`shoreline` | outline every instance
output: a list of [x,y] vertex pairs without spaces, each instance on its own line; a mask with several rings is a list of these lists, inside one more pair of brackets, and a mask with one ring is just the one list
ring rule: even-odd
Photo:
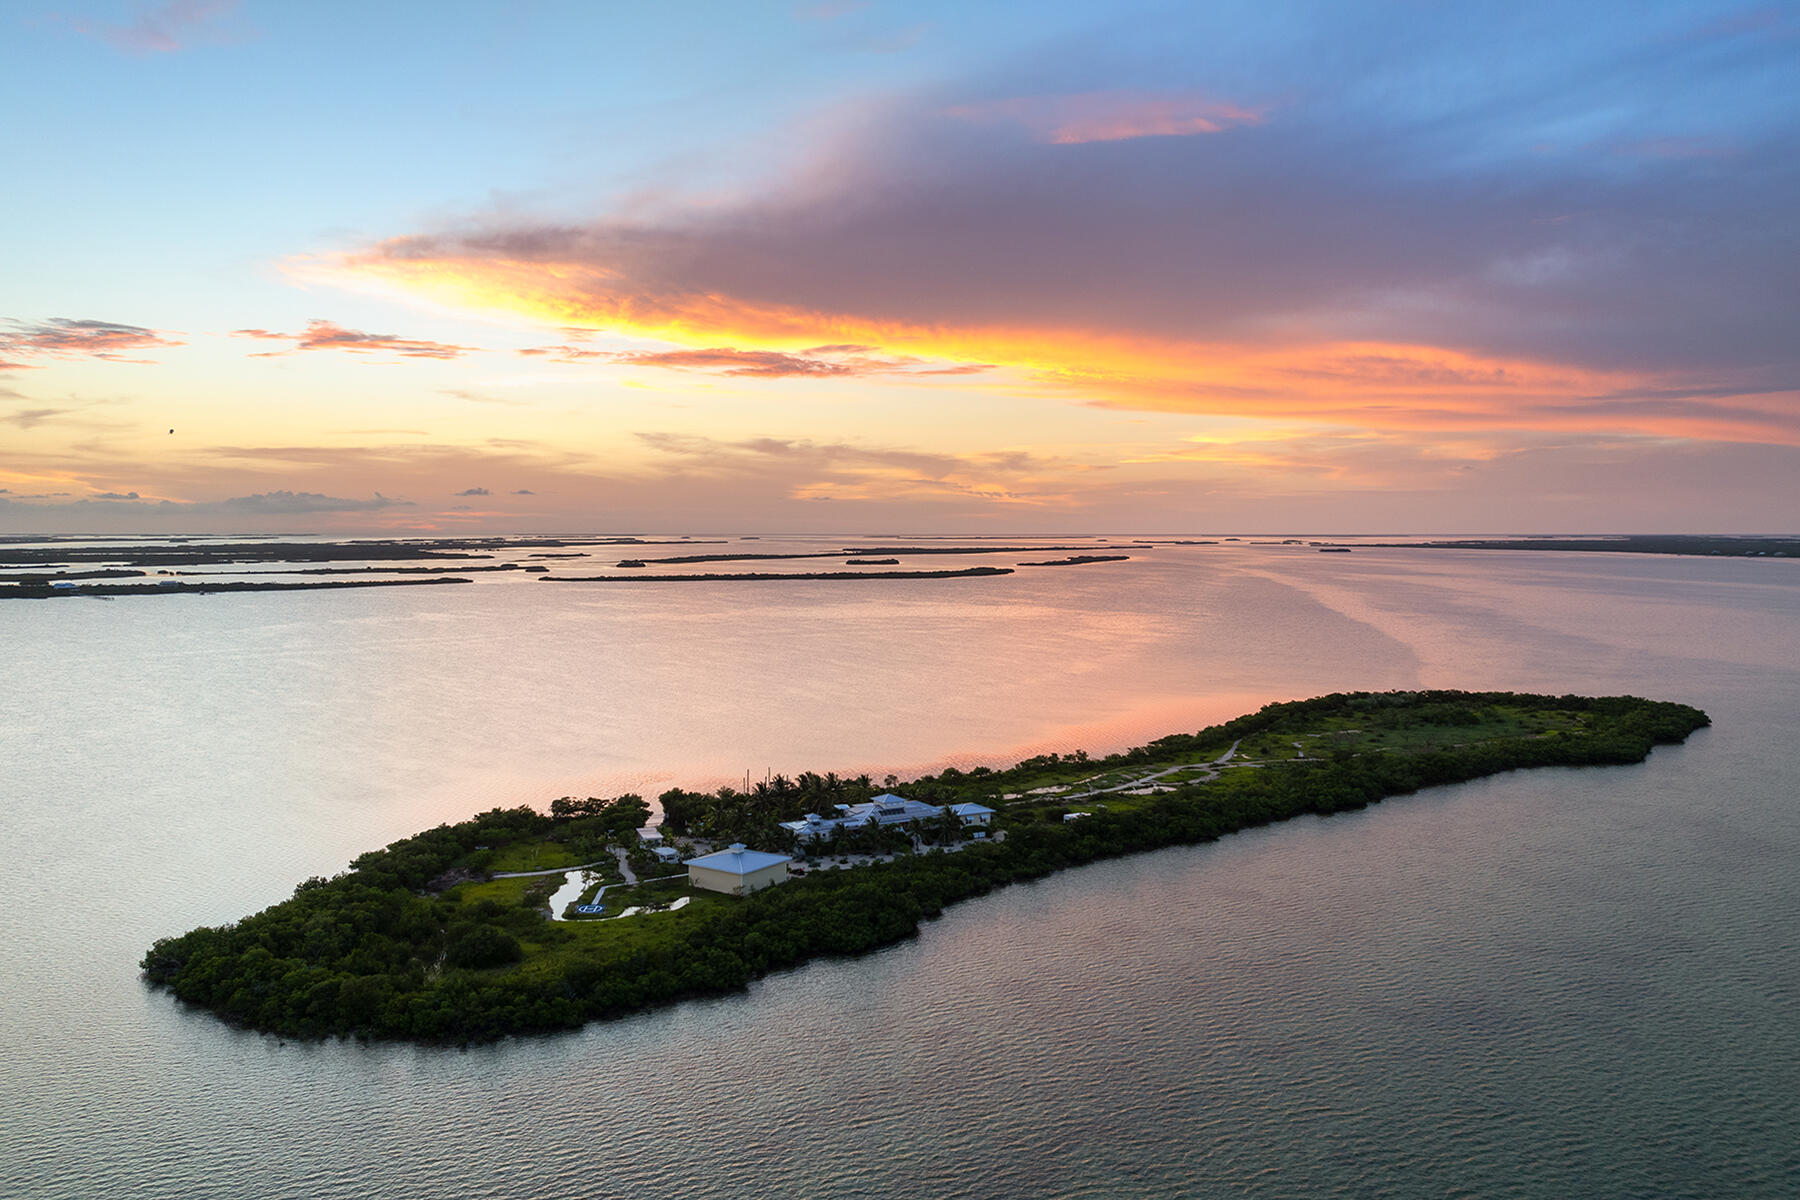
[[977,567],[958,570],[801,572],[789,573],[762,572],[746,573],[670,574],[639,574],[612,576],[568,576],[540,575],[539,581],[561,583],[732,582],[799,581],[828,581],[967,578],[1000,576],[1014,573],[1012,568]]
[[[573,1028],[694,997],[724,994],[817,957],[860,955],[908,938],[951,905],[1074,866],[1217,838],[1301,816],[1353,812],[1386,798],[1523,768],[1625,765],[1644,761],[1656,745],[1681,742],[1711,720],[1692,706],[1633,698],[1437,691],[1337,694],[1267,706],[1249,715],[1092,761],[1086,754],[1038,756],[1005,769],[946,770],[900,785],[924,810],[900,826],[870,821],[801,845],[809,865],[886,849],[896,857],[846,870],[808,870],[741,896],[668,882],[691,901],[647,924],[636,919],[548,922],[530,893],[483,870],[494,854],[631,843],[637,829],[608,826],[606,813],[634,796],[552,816],[527,807],[491,810],[458,825],[438,827],[357,858],[343,875],[299,884],[292,898],[239,921],[158,940],[140,961],[146,981],[225,1021],[285,1037],[341,1037],[461,1045]],[[731,820],[762,830],[796,810],[817,812],[832,792],[873,793],[871,780],[809,775],[754,794],[733,793],[737,816],[715,797],[672,789],[663,796],[665,827],[687,841],[732,839]],[[949,807],[958,801],[985,813],[979,837]],[[433,894],[430,881],[460,873],[465,881]]]
[[471,580],[460,578],[434,577],[426,579],[372,580],[340,580],[299,583],[273,582],[227,582],[212,584],[197,584],[178,582],[119,585],[93,585],[79,584],[69,587],[58,587],[51,584],[0,586],[0,599],[32,599],[87,598],[110,599],[120,596],[146,595],[210,594],[220,592],[261,592],[409,586],[433,586],[443,584],[470,584]]

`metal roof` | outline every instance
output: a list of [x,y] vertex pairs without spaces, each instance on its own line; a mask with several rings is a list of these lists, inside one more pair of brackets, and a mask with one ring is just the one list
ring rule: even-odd
[[774,865],[789,862],[789,856],[747,849],[739,844],[727,849],[686,861],[683,865],[727,872],[740,875],[746,875]]
[[941,815],[943,811],[941,807],[891,794],[879,795],[867,804],[852,806],[845,815],[850,818],[872,819],[882,824],[890,824],[905,821],[922,820]]

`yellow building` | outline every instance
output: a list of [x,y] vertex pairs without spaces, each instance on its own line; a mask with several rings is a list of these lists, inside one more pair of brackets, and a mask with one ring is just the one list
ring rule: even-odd
[[740,843],[735,843],[724,850],[686,861],[691,885],[727,894],[745,895],[788,879],[789,856],[750,850]]

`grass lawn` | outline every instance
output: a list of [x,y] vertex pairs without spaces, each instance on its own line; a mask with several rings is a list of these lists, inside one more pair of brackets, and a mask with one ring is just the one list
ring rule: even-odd
[[[1069,763],[1031,773],[1030,778],[1006,785],[1010,791],[1057,785],[1076,792],[1145,782],[1145,777],[1170,766],[1185,767],[1152,782],[1180,786],[1190,799],[1222,798],[1273,765],[1302,759],[1329,759],[1335,753],[1420,753],[1498,739],[1539,736],[1554,731],[1582,728],[1583,715],[1496,705],[1480,708],[1471,724],[1411,723],[1386,712],[1322,714],[1299,729],[1279,729],[1244,739],[1234,759],[1220,770],[1185,765],[1213,762],[1228,748],[1225,744],[1161,761],[1097,770],[1097,763]],[[674,940],[682,931],[741,902],[738,898],[689,887],[685,876],[627,887],[610,861],[594,871],[582,898],[587,903],[603,883],[605,914],[545,925],[540,936],[523,939],[526,959],[514,969],[524,977],[554,977],[574,961]],[[1049,795],[1002,806],[1004,827],[1031,823],[1047,810],[1123,813],[1152,805],[1161,798],[1112,792],[1080,799]],[[496,850],[491,866],[494,871],[528,871],[580,865],[576,856],[559,842],[519,842]],[[514,907],[525,903],[531,890],[560,886],[561,879],[512,878],[462,885],[452,894],[467,904],[489,899]],[[684,895],[690,900],[681,910],[640,913],[622,920],[617,914],[628,908],[668,903]]]
[[[677,940],[684,930],[707,920],[742,901],[738,898],[698,889],[689,892],[679,888],[662,894],[662,902],[687,894],[691,902],[679,910],[639,914],[630,918],[573,921],[555,924],[543,942],[524,941],[525,960],[514,968],[523,978],[557,978],[570,962]],[[605,898],[609,917],[615,912],[610,891]]]
[[570,848],[558,842],[544,841],[521,841],[500,846],[493,851],[486,868],[493,872],[531,871],[578,865],[581,860]]
[[522,905],[527,887],[540,881],[527,877],[521,877],[460,884],[446,893],[446,897],[471,905],[488,899],[506,907]]
[[1004,784],[1004,792],[1023,794],[1040,787],[1059,786],[1077,792],[1128,784],[1154,772],[1171,766],[1209,763],[1230,749],[1230,742],[1207,746],[1168,758],[1107,769],[1099,760],[1043,768],[1014,777],[1009,775]]
[[[1709,720],[1695,708],[1617,698],[1599,700],[1438,691],[1347,695],[1275,708],[1217,729],[1246,731],[1239,756],[1206,780],[1195,764],[1217,761],[1186,734],[1133,753],[1134,764],[1030,760],[1022,781],[1071,789],[1124,782],[1140,786],[1159,766],[1169,770],[1174,794],[1037,797],[1000,810],[998,837],[1032,828],[1053,836],[970,850],[966,869],[943,863],[816,881],[812,896],[777,895],[771,904],[691,889],[682,878],[622,886],[601,901],[612,914],[637,907],[634,916],[576,922],[544,921],[543,904],[587,858],[606,865],[567,890],[591,892],[616,869],[601,845],[605,830],[588,833],[519,810],[496,812],[361,856],[352,874],[309,883],[292,899],[237,923],[158,941],[141,963],[149,980],[227,1017],[271,1032],[454,1041],[554,1028],[644,1004],[724,991],[774,965],[891,942],[912,926],[891,920],[896,903],[916,899],[921,909],[1108,853],[1147,850],[1298,813],[1335,811],[1402,790],[1523,766],[1641,761],[1653,743],[1678,741]],[[958,775],[916,780],[919,795],[941,803],[1014,782]],[[462,884],[434,898],[425,892],[450,867],[535,873]],[[1068,809],[1089,814],[1095,837],[1067,834],[1060,818]],[[510,965],[515,939],[524,958]]]

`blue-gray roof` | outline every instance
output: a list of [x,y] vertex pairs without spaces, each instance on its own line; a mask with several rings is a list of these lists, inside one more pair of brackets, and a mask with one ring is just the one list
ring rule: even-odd
[[945,811],[942,807],[888,793],[884,793],[863,804],[834,806],[842,813],[840,817],[781,822],[782,826],[807,839],[824,835],[835,829],[852,829],[865,827],[871,824],[890,825],[913,821],[922,821],[941,816]]
[[868,804],[852,806],[847,813],[847,817],[871,820],[884,824],[927,819],[941,815],[943,811],[941,807],[887,793],[874,797]]
[[734,847],[686,861],[683,865],[727,872],[740,875],[746,875],[771,866],[789,861],[790,856]]

